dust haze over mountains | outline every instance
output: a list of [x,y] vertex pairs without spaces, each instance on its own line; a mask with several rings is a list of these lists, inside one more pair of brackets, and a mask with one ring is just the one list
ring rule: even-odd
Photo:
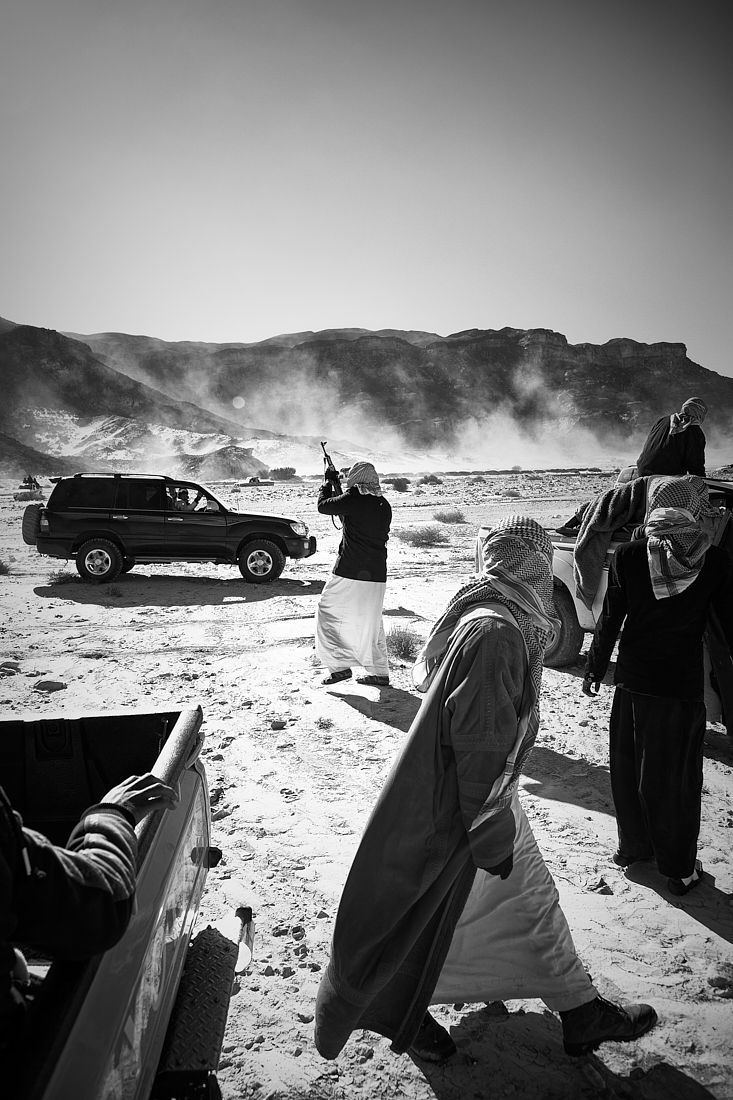
[[212,476],[245,476],[278,466],[294,466],[300,474],[321,470],[319,439],[326,439],[340,466],[366,455],[384,472],[458,468],[489,469],[595,466],[609,468],[634,462],[653,420],[674,410],[689,396],[702,395],[712,410],[705,425],[709,466],[729,462],[733,449],[727,433],[733,411],[733,382],[688,360],[684,344],[612,340],[603,345],[570,345],[563,335],[544,329],[469,330],[444,337],[429,332],[347,329],[283,335],[253,344],[171,343],[151,337],[112,333],[84,336],[0,323],[0,362],[7,385],[0,429],[23,446],[107,468],[154,469]]

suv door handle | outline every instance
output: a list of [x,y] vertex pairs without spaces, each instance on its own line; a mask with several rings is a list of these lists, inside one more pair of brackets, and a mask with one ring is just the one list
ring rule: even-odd
[[177,517],[172,516],[168,517],[165,518],[167,518],[167,522],[184,522],[183,518],[181,517]]
[[111,518],[114,520],[127,520],[129,516],[125,515],[115,515],[113,514]]

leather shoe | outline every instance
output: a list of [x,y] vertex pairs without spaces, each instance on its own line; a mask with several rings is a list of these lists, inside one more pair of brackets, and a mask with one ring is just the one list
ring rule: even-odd
[[650,1030],[658,1020],[657,1012],[647,1004],[617,1005],[599,996],[592,1001],[571,1010],[560,1012],[565,1053],[576,1057],[595,1051],[601,1043],[609,1041],[617,1042],[635,1040]]
[[669,878],[667,882],[667,888],[674,896],[683,896],[693,889],[700,885],[702,881],[703,869],[702,863],[696,859],[691,882],[686,883],[681,879]]
[[425,1061],[440,1063],[445,1061],[456,1053],[457,1048],[448,1031],[444,1028],[427,1012],[415,1039],[409,1048],[411,1054]]

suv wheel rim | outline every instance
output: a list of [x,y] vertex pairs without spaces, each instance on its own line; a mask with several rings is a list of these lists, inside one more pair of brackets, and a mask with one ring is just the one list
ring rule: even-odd
[[257,576],[265,576],[271,571],[273,566],[272,559],[266,551],[260,550],[254,552],[247,557],[247,566],[251,573]]
[[104,549],[95,549],[87,554],[84,560],[86,569],[92,574],[96,576],[100,576],[105,574],[110,571],[112,564],[110,555]]

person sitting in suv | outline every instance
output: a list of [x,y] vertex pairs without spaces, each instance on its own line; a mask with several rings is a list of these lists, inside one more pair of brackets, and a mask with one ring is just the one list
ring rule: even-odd
[[191,503],[188,490],[185,488],[181,488],[176,491],[176,497],[174,503],[174,508],[179,511],[189,512],[193,512],[201,500],[206,499],[202,493],[198,492],[196,496]]

